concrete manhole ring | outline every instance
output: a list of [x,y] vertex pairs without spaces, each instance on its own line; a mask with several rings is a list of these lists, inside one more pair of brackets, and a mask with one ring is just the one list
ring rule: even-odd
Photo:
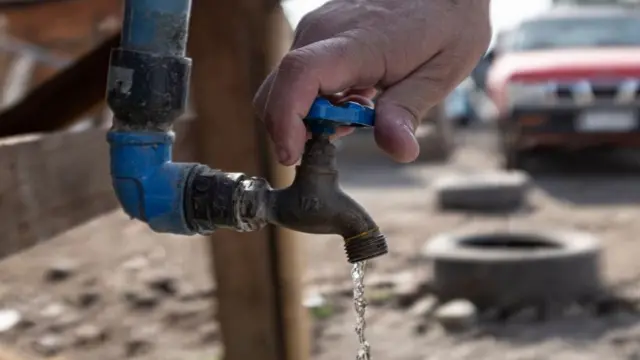
[[495,308],[544,303],[568,303],[593,296],[601,291],[602,287],[600,272],[600,256],[601,248],[598,239],[589,234],[575,231],[522,231],[462,234],[443,234],[435,237],[426,244],[421,253],[432,262],[434,276],[433,285],[440,299],[444,301],[463,298],[471,301],[480,308]]

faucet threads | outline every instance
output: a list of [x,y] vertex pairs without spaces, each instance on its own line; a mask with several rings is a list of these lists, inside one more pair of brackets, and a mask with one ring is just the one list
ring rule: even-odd
[[345,244],[344,246],[346,253],[349,262],[353,264],[387,254],[388,252],[388,248],[385,236],[377,229],[365,233],[345,240]]

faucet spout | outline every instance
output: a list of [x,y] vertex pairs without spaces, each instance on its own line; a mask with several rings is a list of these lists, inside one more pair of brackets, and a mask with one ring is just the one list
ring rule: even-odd
[[363,207],[341,190],[339,184],[335,157],[336,149],[327,136],[316,134],[306,143],[306,147],[301,163],[296,169],[296,175],[294,181],[288,188],[270,191],[267,198],[266,215],[268,222],[300,232],[315,234],[336,234],[343,237],[349,262],[354,263],[373,258],[388,253],[386,239],[375,222]]

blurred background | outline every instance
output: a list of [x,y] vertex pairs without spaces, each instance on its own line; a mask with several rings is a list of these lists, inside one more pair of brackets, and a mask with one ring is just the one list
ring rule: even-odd
[[[341,186],[367,209],[388,238],[390,253],[369,263],[366,277],[367,333],[374,359],[419,360],[597,360],[640,360],[640,244],[634,236],[640,233],[640,112],[640,6],[630,1],[598,1],[492,0],[492,46],[470,76],[426,116],[417,132],[422,152],[415,164],[395,164],[376,148],[371,132],[363,130],[337,142]],[[118,45],[123,1],[106,0],[0,1],[0,245],[0,360],[35,359],[123,359],[330,360],[355,358],[357,346],[350,271],[340,238],[265,231],[253,237],[221,230],[210,237],[183,237],[153,233],[145,224],[128,219],[113,196],[105,137],[113,116],[104,101],[109,50]],[[320,0],[283,0],[282,7],[258,17],[256,7],[196,0],[189,47],[196,75],[191,109],[177,125],[176,161],[197,159],[230,171],[260,171],[261,146],[250,134],[256,126],[248,105],[256,86],[289,46],[298,20],[325,2]],[[290,172],[279,168],[275,185],[287,186]]]

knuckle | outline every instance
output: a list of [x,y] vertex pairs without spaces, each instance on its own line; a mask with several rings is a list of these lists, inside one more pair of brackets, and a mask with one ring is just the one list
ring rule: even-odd
[[295,32],[293,44],[295,48],[300,48],[313,43],[327,39],[335,35],[336,31],[336,27],[334,23],[330,21],[318,19],[317,21],[315,17],[308,20],[301,26],[299,25]]
[[316,11],[311,11],[305,15],[301,18],[298,24],[298,29],[303,30],[305,30],[311,27],[317,23],[318,16]]
[[296,29],[294,39],[294,44],[296,48],[302,47],[307,45],[327,38],[333,35],[335,31],[335,23],[318,12],[311,12],[304,16],[300,21]]
[[303,48],[299,48],[291,51],[283,57],[279,67],[280,73],[289,76],[298,76],[310,70],[311,61],[312,57],[310,53]]

